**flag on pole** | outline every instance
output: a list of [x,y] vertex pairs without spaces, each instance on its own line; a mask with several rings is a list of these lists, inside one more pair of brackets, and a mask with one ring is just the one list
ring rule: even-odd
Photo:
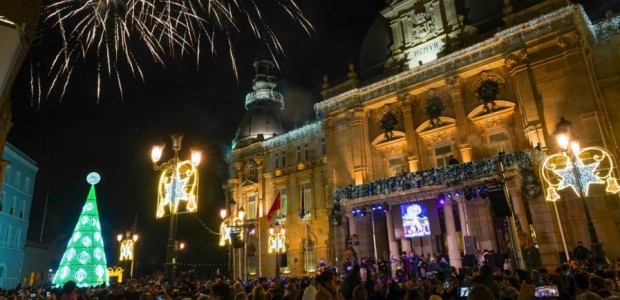
[[270,222],[271,222],[276,211],[280,209],[281,205],[281,196],[280,191],[279,191],[268,213],[267,217]]
[[299,214],[301,219],[305,219],[304,218],[306,214],[305,205],[305,197],[304,186],[302,183],[301,188],[301,209]]

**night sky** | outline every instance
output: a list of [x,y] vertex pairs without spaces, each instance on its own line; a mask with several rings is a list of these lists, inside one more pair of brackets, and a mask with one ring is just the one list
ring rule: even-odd
[[[38,60],[43,71],[54,54],[50,49],[58,46],[57,34],[44,28],[41,43],[31,51],[14,85],[13,96],[13,125],[8,140],[36,161],[39,168],[30,218],[29,239],[38,241],[46,196],[49,191],[49,203],[43,242],[50,242],[71,234],[87,195],[89,187],[84,178],[91,170],[100,173],[102,180],[96,187],[100,216],[109,264],[116,264],[118,248],[116,235],[130,228],[137,213],[139,240],[137,251],[138,270],[148,270],[154,260],[159,267],[164,261],[169,219],[155,219],[158,172],[153,171],[150,156],[151,145],[161,140],[168,144],[161,161],[172,156],[169,133],[177,131],[185,134],[181,157],[189,158],[190,145],[203,150],[203,162],[200,166],[199,210],[197,214],[182,215],[179,220],[178,239],[186,242],[187,248],[178,260],[202,263],[224,262],[225,252],[217,248],[217,237],[203,228],[196,216],[214,230],[219,229],[219,210],[224,207],[224,193],[222,187],[228,177],[224,156],[229,152],[232,139],[245,111],[244,104],[245,95],[250,91],[254,74],[252,63],[260,49],[260,44],[249,36],[239,35],[235,41],[239,80],[235,77],[224,46],[215,57],[203,49],[199,71],[193,56],[166,60],[166,66],[154,64],[146,52],[136,52],[145,74],[145,83],[126,74],[121,99],[115,84],[109,80],[103,85],[101,101],[96,103],[96,60],[88,60],[78,67],[62,101],[56,93],[38,103],[31,104],[30,79],[30,59]],[[383,1],[361,0],[324,1],[301,1],[302,10],[316,30],[310,37],[290,21],[279,17],[273,25],[287,53],[279,58],[278,88],[285,95],[285,108],[281,115],[285,128],[292,129],[314,118],[312,105],[321,100],[320,91],[324,73],[334,80],[345,78],[349,62],[357,63],[362,40],[367,29],[378,14]],[[63,248],[66,242],[63,238],[60,243]]]
[[[261,45],[249,36],[240,35],[234,38],[239,80],[232,71],[225,47],[221,47],[216,57],[203,49],[198,70],[193,56],[165,60],[165,66],[152,63],[151,56],[142,50],[135,53],[145,74],[146,83],[133,79],[127,69],[123,87],[124,99],[120,98],[116,85],[108,80],[102,87],[101,102],[96,101],[96,61],[91,59],[78,66],[62,102],[56,93],[38,103],[31,101],[30,84],[30,62],[39,62],[41,71],[49,64],[59,41],[53,31],[44,28],[41,42],[33,48],[13,86],[13,125],[8,140],[36,161],[39,167],[30,217],[29,240],[39,240],[46,196],[49,192],[49,205],[43,238],[44,244],[58,239],[63,248],[76,222],[89,189],[84,177],[93,170],[101,174],[102,180],[96,187],[103,234],[106,238],[106,249],[109,265],[116,264],[118,247],[115,235],[130,228],[137,213],[139,241],[137,253],[138,274],[149,270],[154,261],[160,269],[164,259],[168,228],[168,219],[155,220],[158,172],[153,171],[150,158],[150,147],[159,140],[167,143],[162,160],[172,157],[169,135],[174,130],[185,134],[181,157],[189,158],[189,148],[194,145],[203,151],[203,162],[199,167],[200,174],[199,209],[197,214],[182,215],[179,220],[178,239],[186,242],[187,248],[178,260],[200,263],[225,262],[226,252],[217,247],[217,237],[205,230],[196,218],[202,219],[213,231],[219,229],[219,210],[224,207],[224,193],[222,187],[228,177],[225,160],[236,130],[243,116],[245,95],[251,90],[251,81],[254,75],[252,63]],[[310,37],[286,18],[275,18],[273,24],[287,55],[279,58],[278,89],[285,97],[285,107],[281,115],[285,128],[292,129],[314,118],[313,104],[321,100],[320,93],[323,75],[328,75],[332,82],[346,78],[348,63],[358,63],[363,36],[385,2],[380,0],[307,0],[298,3],[316,30]],[[605,1],[585,1],[587,10],[601,16],[605,11],[595,8]]]

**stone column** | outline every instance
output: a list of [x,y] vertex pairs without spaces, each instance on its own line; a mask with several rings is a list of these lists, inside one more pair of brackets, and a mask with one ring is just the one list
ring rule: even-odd
[[451,201],[443,206],[445,224],[447,233],[448,253],[450,261],[450,265],[457,268],[457,269],[462,267],[462,261],[457,243],[457,238],[452,207]]
[[473,253],[467,253],[466,250],[467,248],[465,244],[465,236],[467,236],[471,235],[470,233],[466,208],[466,204],[467,200],[466,200],[463,195],[456,200],[460,217],[460,221],[461,229],[463,237],[463,243],[462,247],[464,254],[475,254]]
[[459,146],[461,162],[468,162],[472,161],[472,149],[469,140],[469,135],[468,120],[465,112],[463,103],[460,79],[459,75],[456,75],[446,78],[445,83],[449,86],[456,119],[457,133],[457,139]]
[[402,251],[407,252],[407,253],[411,251],[412,251],[411,242],[410,240],[406,238],[403,238],[399,241],[401,241],[401,245]]
[[391,212],[388,211],[386,214],[386,222],[388,234],[388,243],[390,255],[390,259],[392,257],[396,258],[399,256],[398,249],[397,240],[396,242],[392,216]]
[[404,122],[405,135],[407,143],[406,150],[407,159],[409,164],[409,172],[413,172],[418,171],[419,167],[419,161],[418,146],[414,124],[413,116],[412,111],[412,103],[413,101],[412,96],[407,93],[405,93],[398,96],[397,98],[401,105]]

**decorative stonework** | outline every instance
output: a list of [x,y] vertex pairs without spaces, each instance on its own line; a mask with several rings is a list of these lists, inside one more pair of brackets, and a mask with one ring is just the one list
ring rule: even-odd
[[444,105],[443,101],[436,93],[431,93],[430,97],[426,100],[425,110],[429,119],[430,124],[433,128],[441,126],[441,122],[440,117],[444,110]]
[[397,101],[403,105],[403,106],[410,105],[413,103],[413,96],[411,95],[407,92],[402,92],[397,95]]
[[399,120],[399,115],[397,110],[393,109],[389,106],[385,105],[382,110],[380,114],[378,115],[377,122],[383,131],[384,133],[384,139],[389,140],[393,138],[393,132],[398,124]]
[[557,44],[562,50],[566,51],[566,50],[578,47],[580,44],[580,39],[581,39],[578,33],[574,32],[572,32],[572,33],[558,37],[557,40]]
[[494,112],[497,108],[495,101],[500,93],[501,89],[505,83],[505,79],[500,75],[496,73],[487,71],[480,72],[479,78],[474,84],[473,89],[479,99],[483,104],[486,113]]
[[504,61],[504,65],[510,70],[522,64],[526,63],[528,56],[527,52],[524,48],[517,53],[511,53],[505,56]]
[[457,129],[456,126],[456,120],[452,118],[446,117],[438,117],[440,126],[433,126],[429,120],[423,123],[416,129],[416,133],[428,144],[432,144],[441,141],[450,140],[454,140]]
[[483,134],[490,128],[501,127],[508,128],[515,110],[516,104],[512,102],[504,100],[495,100],[495,110],[492,112],[487,112],[484,105],[480,105],[472,110],[466,117],[474,123]]
[[449,76],[445,79],[445,83],[449,86],[453,87],[460,86],[461,82],[461,77],[458,75],[453,75]]
[[439,35],[441,31],[437,28],[435,19],[433,6],[429,6],[428,9],[422,5],[418,5],[414,11],[410,16],[411,23],[410,26],[412,42],[415,45],[423,43]]

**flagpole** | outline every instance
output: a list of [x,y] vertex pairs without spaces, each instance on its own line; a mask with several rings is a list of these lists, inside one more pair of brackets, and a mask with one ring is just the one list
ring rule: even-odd
[[49,188],[47,192],[46,199],[44,209],[43,217],[42,219],[41,230],[40,234],[39,243],[42,243],[43,234],[44,230],[45,223],[47,211],[48,202],[49,198]]

